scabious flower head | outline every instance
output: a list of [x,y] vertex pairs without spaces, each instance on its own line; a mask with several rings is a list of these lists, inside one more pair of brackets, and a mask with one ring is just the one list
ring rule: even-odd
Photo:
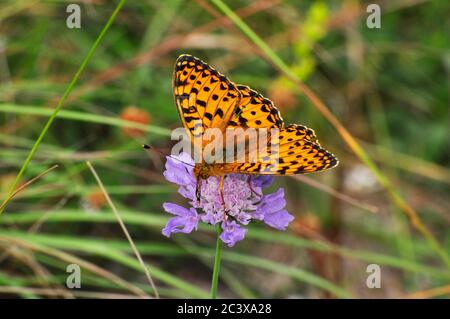
[[194,163],[191,157],[187,153],[183,153],[178,156],[167,157],[164,174],[167,180],[180,186],[178,192],[184,197],[189,200],[190,208],[188,209],[173,203],[163,203],[164,211],[174,215],[161,232],[168,237],[175,232],[189,233],[196,229],[200,221],[213,225],[220,223],[222,230],[220,239],[230,247],[244,238],[247,230],[244,226],[249,224],[253,220],[259,220],[278,230],[285,230],[294,217],[285,210],[286,202],[283,188],[278,189],[275,193],[264,195],[262,190],[272,184],[273,176],[252,176],[249,180],[249,175],[237,174],[230,174],[225,177],[223,183],[223,202],[220,193],[219,181],[221,177],[213,176],[201,181],[200,200],[197,199],[196,191],[197,181],[193,173]]

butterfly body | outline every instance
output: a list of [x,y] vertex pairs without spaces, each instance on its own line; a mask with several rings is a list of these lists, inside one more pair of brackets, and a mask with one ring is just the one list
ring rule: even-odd
[[[266,130],[271,132],[266,137],[265,145],[271,149],[262,156],[252,156],[260,153],[260,148],[252,148],[246,149],[242,157],[233,157],[234,160],[217,162],[202,159],[194,165],[194,175],[197,180],[196,195],[199,202],[201,197],[201,182],[212,176],[220,177],[219,192],[226,212],[226,205],[222,189],[225,176],[232,173],[249,174],[248,187],[252,190],[251,175],[286,175],[310,173],[335,167],[338,163],[337,157],[321,147],[313,130],[302,125],[292,124],[285,126],[280,113],[271,101],[247,86],[234,84],[225,76],[204,62],[194,56],[183,54],[177,60],[175,64],[172,82],[175,102],[183,125],[188,132],[192,143],[195,147],[195,139],[200,137],[208,129],[219,129],[226,141],[230,140],[226,133],[240,131],[236,135],[244,134],[242,129],[247,129],[259,131]],[[239,143],[247,144],[256,140],[246,135],[244,140]],[[204,149],[206,145],[202,139],[200,148]],[[232,147],[233,151],[238,146],[236,142]],[[246,160],[252,158],[254,161]]]

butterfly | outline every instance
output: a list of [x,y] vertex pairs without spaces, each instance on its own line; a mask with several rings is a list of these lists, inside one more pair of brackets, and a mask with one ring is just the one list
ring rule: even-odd
[[338,160],[334,155],[321,147],[313,130],[302,125],[294,124],[285,125],[280,113],[271,101],[247,86],[234,84],[225,76],[206,63],[191,55],[184,54],[179,56],[175,63],[172,82],[174,98],[183,126],[187,130],[192,142],[199,133],[195,123],[201,123],[201,129],[216,128],[225,134],[226,130],[237,128],[272,129],[278,129],[278,151],[271,153],[265,161],[247,162],[208,163],[203,159],[194,166],[194,174],[197,179],[197,195],[198,199],[201,180],[207,179],[211,176],[220,176],[220,190],[223,199],[222,189],[223,179],[227,174],[236,173],[254,175],[286,175],[310,173],[329,169],[338,165]]

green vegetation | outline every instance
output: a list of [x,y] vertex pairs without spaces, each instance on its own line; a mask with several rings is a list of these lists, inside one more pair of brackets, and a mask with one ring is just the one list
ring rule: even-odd
[[[163,177],[164,157],[157,152],[144,152],[140,145],[148,142],[167,153],[173,144],[169,132],[181,125],[172,97],[171,80],[173,63],[180,53],[190,53],[213,65],[236,82],[248,85],[274,101],[287,123],[300,123],[314,129],[322,145],[338,156],[341,164],[334,170],[307,176],[309,182],[288,177],[277,177],[273,187],[285,187],[289,212],[297,217],[285,233],[252,224],[245,240],[233,248],[223,247],[218,296],[244,298],[267,297],[343,298],[404,297],[444,298],[450,296],[450,201],[449,104],[450,40],[445,22],[450,5],[443,1],[408,1],[382,2],[380,30],[366,27],[366,6],[373,2],[343,1],[178,1],[112,1],[81,5],[81,29],[66,28],[68,1],[5,1],[0,3],[0,202],[4,203],[0,217],[0,296],[35,298],[52,296],[105,298],[155,296],[155,292],[86,162],[91,161],[146,264],[161,297],[208,298],[214,261],[215,229],[203,226],[190,235],[177,234],[168,240],[160,232],[170,216],[161,209],[164,201],[186,202]],[[77,262],[82,268],[82,289],[66,290],[66,266]],[[381,289],[369,289],[366,285],[368,264],[379,264],[382,272]],[[30,184],[23,185],[55,164],[59,166]],[[22,185],[24,189],[7,201],[13,191]]]

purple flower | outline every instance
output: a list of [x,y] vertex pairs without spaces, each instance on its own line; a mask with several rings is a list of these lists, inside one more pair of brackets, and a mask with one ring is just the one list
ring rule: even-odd
[[197,199],[196,190],[197,181],[193,173],[194,162],[188,154],[183,153],[178,156],[167,157],[166,168],[164,175],[167,180],[180,186],[178,192],[184,197],[189,199],[190,209],[171,203],[163,203],[164,210],[176,216],[170,219],[163,230],[163,234],[168,237],[173,233],[180,232],[189,233],[196,229],[199,221],[213,225],[220,223],[223,231],[220,236],[221,240],[230,247],[240,240],[244,239],[247,229],[241,226],[249,224],[251,220],[259,220],[278,230],[285,230],[294,217],[285,210],[286,202],[283,189],[279,189],[273,194],[263,195],[263,188],[267,187],[274,181],[272,176],[254,176],[239,174],[230,174],[225,177],[223,183],[223,201],[220,195],[219,186],[220,177],[213,176],[201,181],[200,200]]

